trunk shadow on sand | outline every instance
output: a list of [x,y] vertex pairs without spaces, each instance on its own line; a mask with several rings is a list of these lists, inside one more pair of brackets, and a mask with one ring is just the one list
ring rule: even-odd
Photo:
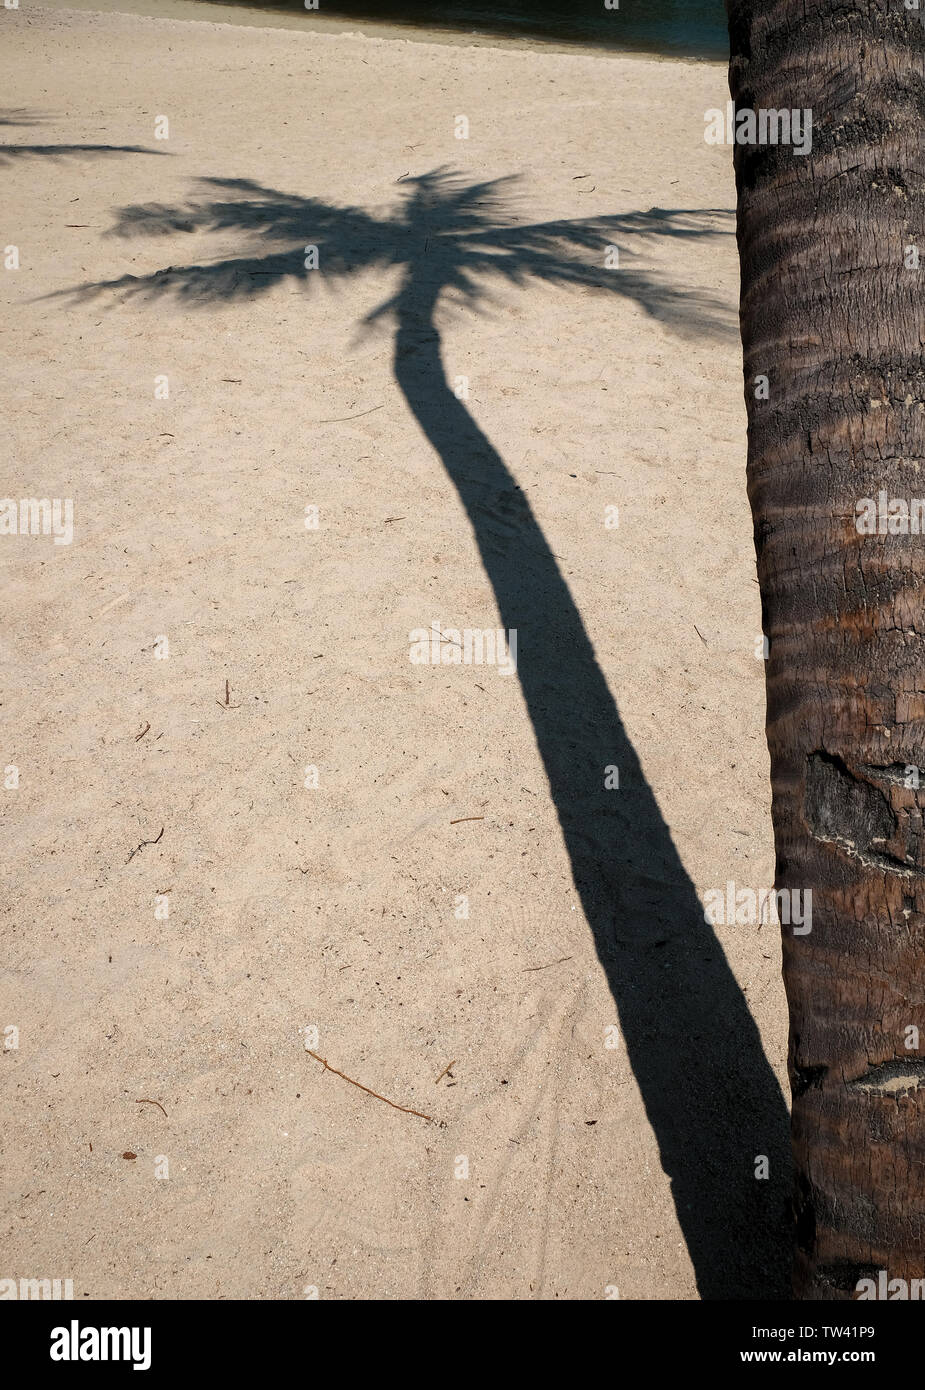
[[[732,215],[711,210],[650,212],[525,226],[513,221],[503,197],[511,180],[473,184],[444,169],[405,182],[400,213],[388,219],[278,192],[244,180],[203,181],[207,195],[178,208],[151,205],[123,209],[114,231],[125,236],[196,228],[243,233],[253,241],[245,255],[82,287],[70,293],[82,299],[106,292],[178,297],[190,310],[229,298],[251,299],[284,277],[341,276],[376,267],[400,267],[398,292],[369,315],[366,324],[388,316],[395,322],[394,373],[403,397],[456,489],[493,589],[501,625],[518,633],[518,676],[587,921],[618,1010],[622,1038],[653,1129],[702,1298],[788,1297],[791,1247],[789,1218],[790,1162],[788,1111],[751,1013],[685,869],[627,733],[565,579],[525,496],[502,459],[448,383],[436,319],[444,295],[477,308],[489,275],[517,285],[531,277],[628,296],[679,333],[717,336],[734,328],[719,300],[677,288],[637,265],[633,239],[714,237],[732,232]],[[604,271],[604,246],[619,241],[621,270]],[[304,246],[319,246],[319,272],[304,269]],[[604,791],[604,769],[619,767],[620,791]],[[770,1179],[755,1180],[755,1156],[769,1156]],[[633,1174],[615,1173],[622,1186],[633,1182]]]

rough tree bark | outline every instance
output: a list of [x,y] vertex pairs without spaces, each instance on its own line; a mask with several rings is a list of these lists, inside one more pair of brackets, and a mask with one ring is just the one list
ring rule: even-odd
[[[862,1277],[910,1281],[925,1276],[925,590],[925,534],[903,533],[903,506],[925,494],[925,29],[903,0],[727,0],[731,43],[730,90],[737,109],[812,109],[812,149],[802,156],[786,145],[736,145],[741,322],[749,428],[748,473],[768,655],[767,708],[778,890],[812,890],[812,930],[804,936],[784,927],[784,981],[789,1003],[797,1246],[794,1285],[797,1297],[855,1299]],[[858,504],[866,498],[891,517],[872,535],[858,531]],[[768,399],[755,382],[768,377]]]

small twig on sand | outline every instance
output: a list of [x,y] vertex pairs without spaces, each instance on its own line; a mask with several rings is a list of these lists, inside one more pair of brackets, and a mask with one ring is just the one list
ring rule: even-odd
[[154,840],[144,840],[134,849],[130,853],[126,862],[127,864],[145,845],[152,845],[158,843],[162,838],[164,831],[164,827],[162,826],[160,833]]
[[708,645],[707,640],[700,631],[696,624],[693,624],[694,628],[701,640],[706,645]]
[[145,726],[135,737],[136,742],[143,738],[145,734],[149,731],[151,726],[150,722],[146,722]]
[[486,818],[483,816],[471,816],[467,817],[459,818],[450,821],[450,825],[471,821],[480,821]]
[[239,708],[240,705],[232,707],[230,704],[230,688],[229,681],[226,677],[225,688],[225,701],[217,700],[216,701],[220,708],[224,709]]
[[140,1099],[135,1102],[138,1103],[151,1104],[158,1107],[167,1119],[167,1113],[161,1103],[155,1100],[145,1099]]
[[310,1056],[322,1064],[326,1071],[330,1071],[366,1093],[384,1102],[391,1107],[403,1112],[412,1114],[429,1122],[434,1123],[433,1117],[400,1105],[379,1094],[330,1065],[326,1060],[313,1051],[308,1050]]
[[524,967],[522,973],[541,971],[554,965],[568,961],[574,958],[572,956],[567,956],[537,967]]
[[308,422],[310,423],[335,423],[347,421],[367,415],[384,407],[384,403],[364,411],[345,417],[335,417],[331,419],[325,419]]
[[456,1064],[456,1059],[455,1059],[449,1063],[438,1076],[433,1084],[437,1085],[445,1075],[452,1075],[451,1070],[452,1066]]

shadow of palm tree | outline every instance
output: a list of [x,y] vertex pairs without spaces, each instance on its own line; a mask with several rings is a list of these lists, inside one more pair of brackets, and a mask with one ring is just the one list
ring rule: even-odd
[[[123,236],[202,229],[246,238],[242,255],[79,287],[73,294],[172,295],[190,306],[258,296],[285,277],[336,279],[373,268],[397,270],[397,290],[365,317],[364,326],[389,318],[395,325],[393,369],[401,393],[452,482],[471,525],[504,627],[518,631],[518,676],[594,944],[618,1008],[623,1039],[657,1142],[703,1298],[788,1296],[790,1241],[786,1211],[790,1166],[787,1110],[749,1010],[688,876],[624,727],[577,608],[529,503],[497,451],[448,385],[436,319],[448,306],[484,304],[491,280],[520,285],[531,279],[625,296],[684,336],[734,332],[734,320],[717,297],[685,291],[639,264],[641,251],[656,240],[698,241],[732,233],[732,215],[721,211],[653,210],[586,220],[520,224],[511,214],[512,179],[472,183],[444,168],[404,181],[400,210],[387,218],[269,189],[248,180],[204,180],[198,197],[181,207],[150,205],[124,208],[113,231]],[[769,1156],[771,1180],[755,1181],[755,1156]],[[620,792],[604,791],[605,767],[619,767]],[[620,270],[604,269],[604,249],[619,244]],[[305,269],[305,247],[318,247],[319,270]]]

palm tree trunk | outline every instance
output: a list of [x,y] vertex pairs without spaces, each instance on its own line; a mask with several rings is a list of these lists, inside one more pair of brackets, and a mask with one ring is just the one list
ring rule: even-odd
[[768,654],[767,709],[778,889],[812,891],[812,932],[800,936],[784,926],[784,976],[790,1011],[790,1065],[797,1233],[795,1292],[804,1298],[852,1299],[861,1278],[920,1279],[925,1273],[925,1057],[917,1029],[925,1029],[925,770],[925,683],[925,535],[914,511],[904,527],[902,500],[925,497],[925,363],[923,359],[925,264],[925,35],[903,0],[727,0],[731,43],[730,90],[737,109],[812,109],[812,152],[798,155],[792,145],[736,145],[741,318],[749,428],[748,473]]

